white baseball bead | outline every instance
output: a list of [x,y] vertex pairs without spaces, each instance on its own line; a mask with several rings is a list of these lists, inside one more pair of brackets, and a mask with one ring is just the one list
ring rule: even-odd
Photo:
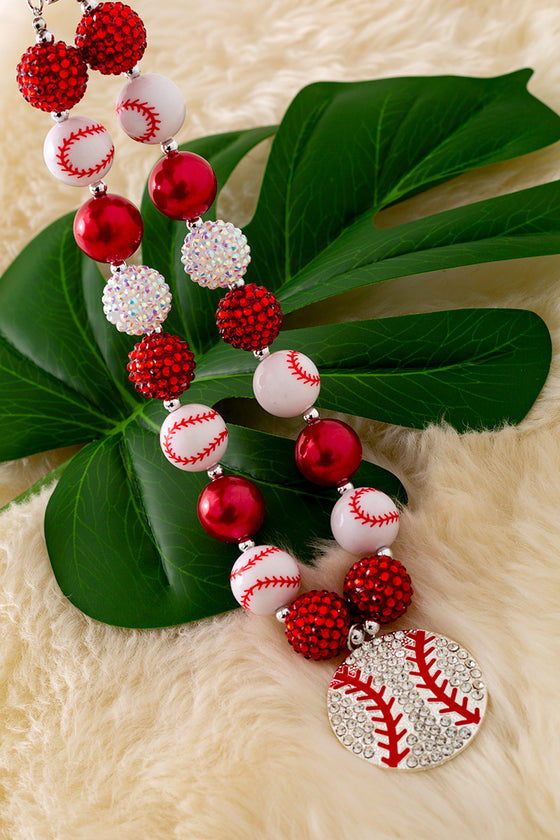
[[274,615],[278,609],[291,602],[297,594],[301,580],[298,564],[290,554],[276,547],[269,545],[259,545],[248,549],[239,556],[232,569],[230,580],[232,591],[239,604],[250,612],[259,615]]
[[148,144],[158,144],[174,136],[182,126],[185,118],[186,108],[184,99],[180,90],[175,83],[165,76],[149,73],[140,75],[126,83],[118,95],[116,106],[117,119],[124,131],[134,140]]
[[344,493],[334,506],[331,515],[331,530],[338,544],[351,553],[363,556],[376,553],[379,549],[392,543],[397,535],[399,527],[399,512],[391,498],[381,491],[367,487],[350,490]]
[[193,403],[182,406],[171,413],[163,422],[160,433],[160,442],[164,455],[173,464],[184,471],[195,472],[203,471],[214,468],[227,449],[228,433],[224,420],[215,410],[207,406]]
[[111,167],[114,156],[114,145],[108,131],[96,120],[78,116],[69,118],[54,125],[45,138],[43,150],[45,162],[50,172],[58,179],[67,184],[74,186],[86,186],[103,178]]
[[302,353],[290,350],[277,351],[265,357],[259,364],[254,374],[253,383],[253,390],[258,403],[270,414],[280,417],[294,417],[307,411],[315,402],[320,392],[320,378],[318,370],[312,360]]

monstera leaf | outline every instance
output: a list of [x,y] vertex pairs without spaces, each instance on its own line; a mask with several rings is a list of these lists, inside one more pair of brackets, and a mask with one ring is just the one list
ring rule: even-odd
[[[210,159],[221,189],[236,165],[254,146],[275,133],[256,212],[245,230],[253,252],[246,279],[274,289],[286,313],[359,286],[447,267],[560,252],[560,181],[494,198],[383,230],[375,226],[378,211],[471,169],[533,151],[560,139],[560,118],[526,91],[529,70],[493,79],[442,77],[310,85],[295,98],[278,130],[270,127],[203,138],[184,146]],[[228,579],[236,551],[210,539],[198,524],[195,501],[207,478],[178,471],[162,457],[157,434],[166,413],[158,401],[143,401],[126,378],[126,360],[135,339],[117,333],[104,317],[99,303],[104,281],[96,266],[80,254],[72,238],[72,219],[68,215],[44,230],[19,256],[0,281],[0,381],[4,398],[0,407],[0,459],[10,459],[69,444],[86,444],[53,478],[60,478],[47,507],[45,533],[53,569],[62,590],[79,609],[104,622],[134,627],[163,626],[201,618],[234,607]],[[444,419],[460,430],[520,422],[533,403],[547,376],[551,352],[548,330],[534,313],[515,310],[457,310],[337,324],[335,306],[331,324],[283,331],[274,347],[299,349],[312,357],[322,372],[321,407],[415,428]],[[185,277],[179,257],[185,227],[159,215],[145,195],[143,261],[164,273],[174,294],[174,307],[165,327],[187,339],[197,357],[197,377],[187,396],[190,401],[213,405],[228,397],[252,398],[253,357],[218,343],[214,317],[218,295],[200,288]],[[292,441],[239,425],[230,425],[230,442],[223,465],[256,481],[266,498],[268,517],[260,536],[310,559],[318,539],[328,537],[332,494],[307,484],[294,467]],[[398,479],[374,464],[363,462],[354,482],[379,487],[404,502],[407,497]]]

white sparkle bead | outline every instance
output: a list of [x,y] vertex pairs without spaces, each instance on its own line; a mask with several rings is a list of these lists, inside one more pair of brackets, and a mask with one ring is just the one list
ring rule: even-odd
[[341,547],[354,554],[364,556],[377,553],[379,549],[392,543],[397,535],[399,527],[399,512],[391,498],[381,491],[367,487],[351,489],[344,493],[334,506],[331,515],[331,528],[334,537]]
[[70,117],[53,125],[45,138],[43,150],[45,162],[49,170],[57,179],[71,186],[86,186],[103,178],[111,167],[114,156],[114,145],[108,131],[96,120],[83,117]]
[[308,411],[316,401],[320,390],[320,376],[317,368],[310,358],[298,351],[286,350],[273,352],[260,362],[253,376],[253,390],[258,403],[270,414],[280,417],[294,417]]
[[182,93],[175,83],[165,76],[147,73],[137,76],[125,84],[118,96],[116,103],[116,111],[118,122],[126,133],[136,141],[152,145],[164,142],[177,133],[183,124],[185,118],[186,108]]
[[217,221],[206,221],[192,228],[185,238],[181,253],[181,259],[186,273],[190,275],[191,279],[201,286],[211,288],[226,288],[243,277],[250,261],[250,250],[246,238],[240,229],[229,223],[217,219]]
[[113,275],[106,284],[102,299],[104,313],[109,321],[120,331],[132,335],[142,335],[153,331],[164,321],[170,311],[172,298],[170,290],[162,275],[154,269],[144,266],[131,266]]
[[227,449],[228,441],[228,432],[223,418],[212,408],[205,405],[193,403],[182,406],[167,416],[162,425],[160,433],[160,443],[165,457],[178,468],[190,472],[200,472],[210,470],[216,466]]
[[248,549],[241,554],[233,566],[230,578],[232,591],[239,604],[250,612],[257,615],[274,615],[277,610],[291,602],[297,594],[301,580],[298,564],[290,554],[274,546],[268,545],[259,545]]

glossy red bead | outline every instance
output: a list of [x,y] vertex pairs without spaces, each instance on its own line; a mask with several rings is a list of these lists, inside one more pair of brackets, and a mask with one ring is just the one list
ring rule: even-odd
[[387,623],[395,620],[407,610],[413,594],[410,577],[405,568],[398,560],[384,555],[375,555],[358,560],[347,573],[344,584],[344,595],[358,614],[364,619],[369,619],[381,623]]
[[324,486],[335,486],[348,480],[359,467],[361,462],[362,450],[360,439],[354,430],[344,422],[333,419],[319,419],[310,423],[300,434],[296,442],[295,451],[296,464],[301,473],[311,482]]
[[258,350],[270,345],[280,332],[282,321],[282,312],[276,296],[265,287],[250,283],[240,288],[231,290],[221,299],[216,314],[217,327],[223,340],[238,349],[251,350]]
[[137,343],[129,354],[129,362],[127,366],[130,381],[134,383],[136,389],[145,397],[166,400],[174,399],[181,395],[190,385],[194,378],[195,364],[194,356],[187,342],[174,335],[153,332]]
[[86,255],[99,262],[108,263],[117,263],[127,259],[138,247],[142,239],[143,225],[141,214],[134,204],[123,197],[113,194],[104,194],[92,198],[83,204],[76,214],[73,227],[75,239],[79,247]]
[[69,110],[82,99],[86,89],[88,77],[87,66],[77,49],[59,41],[43,44],[35,44],[24,53],[17,67],[17,81],[19,89],[26,100],[33,106],[43,111],[58,112]]
[[264,521],[265,513],[265,503],[263,495],[253,482],[240,476],[224,475],[214,480],[203,489],[198,501],[198,517],[203,528],[213,537],[221,542],[232,543],[244,541],[256,534]]
[[300,596],[289,606],[285,624],[286,634],[288,641],[296,651],[308,659],[322,660],[336,657],[346,648],[351,621],[351,616],[346,602],[337,593],[324,590],[312,590]]
[[129,6],[120,2],[103,2],[90,12],[84,14],[76,30],[75,44],[90,67],[107,75],[130,71],[142,59],[146,46],[146,31],[140,16]]
[[157,209],[164,215],[177,220],[193,220],[203,215],[213,204],[217,190],[217,179],[211,166],[203,157],[191,152],[173,152],[156,163],[149,177],[148,186],[150,196]]

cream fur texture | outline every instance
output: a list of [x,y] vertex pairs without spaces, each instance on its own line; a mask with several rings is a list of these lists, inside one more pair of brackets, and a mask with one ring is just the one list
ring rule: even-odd
[[[439,272],[352,293],[337,303],[339,319],[468,306],[523,307],[539,312],[551,330],[554,355],[549,381],[529,417],[519,427],[462,436],[443,426],[420,432],[360,423],[368,454],[400,475],[411,497],[395,548],[412,575],[417,594],[402,626],[424,626],[455,638],[471,650],[483,667],[491,699],[485,724],[473,745],[458,758],[431,773],[409,775],[380,771],[343,750],[331,733],[324,707],[332,665],[305,662],[289,649],[276,622],[235,612],[191,626],[140,632],[106,627],[80,614],[60,593],[51,573],[41,528],[49,490],[0,516],[0,837],[10,840],[413,840],[537,840],[558,838],[559,743],[558,702],[560,499],[560,259],[552,257]],[[276,122],[298,90],[314,80],[349,80],[420,74],[495,75],[530,65],[535,71],[529,90],[560,111],[560,7],[548,0],[227,0],[131,1],[147,24],[150,39],[143,70],[168,74],[185,92],[189,114],[178,139]],[[2,224],[0,261],[4,269],[36,231],[80,203],[83,194],[56,182],[42,165],[42,142],[50,120],[21,101],[14,82],[14,65],[33,38],[25,0],[0,0],[2,146],[0,165]],[[560,151],[557,145],[529,156],[469,174],[387,212],[389,223],[558,178]],[[138,147],[111,126],[117,145],[116,163],[108,177],[112,189],[137,201],[159,149]],[[222,201],[222,215],[240,224],[251,216],[267,149],[256,149],[235,174]],[[9,501],[64,457],[53,453],[0,466],[0,500]],[[80,111],[112,125],[112,105],[122,81],[94,76]],[[352,558],[329,544],[305,584],[338,587]],[[59,37],[70,39],[79,15],[77,4],[64,0],[46,8],[47,22]],[[316,323],[334,319],[328,302],[306,313]]]

